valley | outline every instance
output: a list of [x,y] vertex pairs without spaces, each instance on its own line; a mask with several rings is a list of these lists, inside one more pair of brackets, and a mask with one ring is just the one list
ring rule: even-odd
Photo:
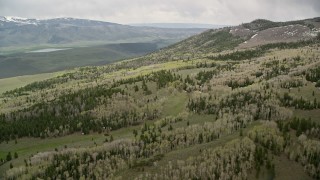
[[6,78],[25,75],[33,75],[41,73],[48,73],[65,70],[69,70],[73,68],[92,65],[103,65],[132,57],[144,55],[158,49],[158,43],[122,43],[120,44],[114,44],[83,47],[66,47],[62,49],[50,48],[27,50],[22,52],[4,55],[0,56],[0,78]]
[[205,28],[168,28],[146,27],[138,27],[101,21],[83,19],[67,18],[44,19],[42,20],[0,16],[0,79],[26,75],[33,75],[41,73],[50,73],[79,67],[97,65],[103,65],[130,58],[141,56],[155,51],[191,36],[202,32],[206,30]]

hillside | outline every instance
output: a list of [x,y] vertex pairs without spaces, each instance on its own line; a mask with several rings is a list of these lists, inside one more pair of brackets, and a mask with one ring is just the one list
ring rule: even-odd
[[311,39],[317,36],[320,31],[320,18],[312,18],[314,19],[309,19],[297,21],[279,22],[275,22],[264,20],[256,20],[252,22],[239,25],[240,26],[228,27],[208,30],[198,35],[193,36],[163,49],[163,51],[157,52],[147,58],[152,58],[156,61],[163,59],[185,59],[197,56],[201,56],[213,53],[230,50],[239,50],[247,48],[250,48],[266,44],[285,42],[294,42]]
[[[318,18],[294,22],[276,23],[264,20],[259,20],[237,26],[207,31],[145,56],[130,59],[102,66],[88,66],[58,73],[51,78],[41,81],[36,81],[25,86],[7,91],[0,96],[0,177],[6,179],[45,179],[49,177],[53,179],[286,179],[295,180],[320,178],[320,39],[318,23]],[[288,32],[289,28],[295,28],[294,38],[273,38],[282,33]],[[248,42],[256,37],[268,39],[267,41]],[[302,23],[313,23],[314,27]],[[243,43],[253,45],[243,47]],[[273,28],[282,29],[275,32]]]

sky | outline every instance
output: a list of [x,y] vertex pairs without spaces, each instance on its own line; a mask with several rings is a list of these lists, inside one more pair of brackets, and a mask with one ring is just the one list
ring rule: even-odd
[[278,21],[296,20],[320,16],[320,0],[0,0],[0,16],[13,16],[29,18],[44,19],[62,17],[70,17],[105,21],[125,24],[138,23],[199,23],[225,25],[234,25],[252,21],[252,20],[260,18]]

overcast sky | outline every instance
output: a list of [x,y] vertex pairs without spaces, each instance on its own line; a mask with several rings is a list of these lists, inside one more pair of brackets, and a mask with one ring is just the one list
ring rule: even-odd
[[295,20],[320,16],[320,0],[0,0],[0,15],[5,16],[13,16],[42,19],[60,17],[69,17],[91,19],[127,24],[132,23],[186,23],[203,23],[212,24],[233,25],[251,21],[258,18],[262,18],[277,21]]

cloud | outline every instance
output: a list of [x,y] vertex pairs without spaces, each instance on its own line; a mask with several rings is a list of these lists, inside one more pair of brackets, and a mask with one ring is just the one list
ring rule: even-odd
[[279,21],[293,20],[320,16],[320,0],[314,0],[235,0],[160,0],[89,0],[12,0],[0,0],[0,15],[11,16],[16,16],[41,19],[45,18],[64,17],[70,17],[101,20],[113,22],[124,23],[162,22],[174,22],[224,24],[237,24],[254,20],[258,18],[262,18]]

